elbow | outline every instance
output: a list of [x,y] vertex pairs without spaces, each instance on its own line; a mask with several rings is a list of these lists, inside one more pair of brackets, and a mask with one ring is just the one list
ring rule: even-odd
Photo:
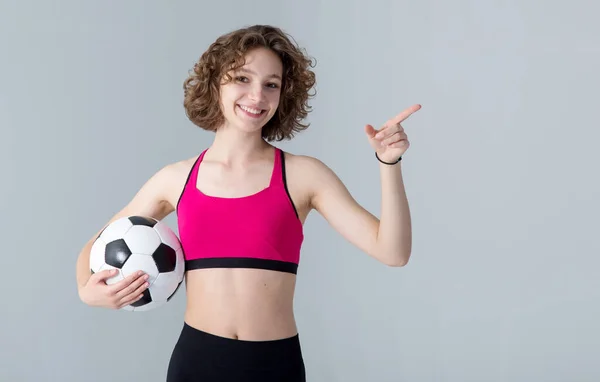
[[393,262],[388,262],[384,264],[388,266],[389,267],[396,267],[394,268],[401,267],[405,267],[403,266],[407,265],[408,261],[395,261]]
[[409,260],[410,256],[410,254],[402,254],[400,255],[391,256],[382,261],[385,265],[386,265],[390,267],[402,267],[406,266]]

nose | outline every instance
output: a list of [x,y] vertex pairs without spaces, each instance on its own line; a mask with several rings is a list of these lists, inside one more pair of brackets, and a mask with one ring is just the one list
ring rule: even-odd
[[258,102],[263,100],[264,96],[264,90],[262,86],[263,85],[253,85],[251,89],[249,95],[249,96],[253,101],[257,101]]

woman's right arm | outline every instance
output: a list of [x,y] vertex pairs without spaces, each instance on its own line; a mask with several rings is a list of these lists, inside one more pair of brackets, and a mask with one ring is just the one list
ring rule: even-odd
[[169,215],[175,208],[169,200],[169,192],[173,185],[173,165],[167,165],[154,174],[140,189],[128,204],[111,218],[84,246],[79,254],[76,264],[76,278],[80,300],[89,305],[117,309],[130,304],[138,299],[146,288],[145,283],[145,275],[135,273],[116,283],[107,286],[105,280],[115,275],[111,270],[107,270],[92,274],[90,268],[89,259],[92,246],[98,236],[106,226],[120,218],[133,215],[150,217],[160,220]]

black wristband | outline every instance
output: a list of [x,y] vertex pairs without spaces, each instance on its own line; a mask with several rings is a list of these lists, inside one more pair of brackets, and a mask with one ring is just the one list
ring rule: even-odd
[[402,160],[402,156],[401,156],[394,162],[385,162],[380,159],[377,154],[377,152],[375,152],[375,155],[378,161],[384,164],[388,165],[392,165],[396,164]]

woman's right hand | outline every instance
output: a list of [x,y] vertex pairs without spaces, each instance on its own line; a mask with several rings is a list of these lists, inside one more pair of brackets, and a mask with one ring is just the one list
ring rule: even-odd
[[122,280],[110,285],[106,283],[106,280],[117,275],[118,270],[113,269],[109,269],[92,274],[85,285],[79,288],[79,297],[87,305],[112,309],[120,309],[140,299],[143,295],[144,290],[148,287],[147,280],[149,276],[140,271],[132,274]]

